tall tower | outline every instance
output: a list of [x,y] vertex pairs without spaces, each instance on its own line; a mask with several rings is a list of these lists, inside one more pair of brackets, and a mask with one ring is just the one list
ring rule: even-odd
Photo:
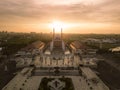
[[63,36],[62,33],[63,35],[62,31],[62,27],[61,30],[61,32],[60,33],[56,33],[55,30],[55,28],[53,28],[53,37],[50,48],[51,51],[56,50],[60,50],[64,51],[65,47],[64,49],[65,46],[63,40],[62,41]]
[[61,30],[61,41],[63,38],[62,31],[62,27]]
[[53,28],[53,39],[54,41],[55,32],[55,28]]

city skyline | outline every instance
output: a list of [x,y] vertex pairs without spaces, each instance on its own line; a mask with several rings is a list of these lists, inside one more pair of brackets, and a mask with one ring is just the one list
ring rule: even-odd
[[120,1],[106,0],[66,0],[40,0],[25,0],[27,1],[19,0],[12,1],[8,0],[1,0],[0,5],[0,10],[1,8],[0,15],[0,31],[5,30],[6,32],[6,30],[10,32],[12,31],[15,32],[40,32],[47,33],[52,31],[52,28],[48,26],[54,21],[58,21],[65,23],[63,24],[68,26],[66,28],[62,28],[64,29],[64,33],[80,33],[87,34],[85,33],[109,34],[113,33],[116,34],[120,34],[120,12],[119,7]]

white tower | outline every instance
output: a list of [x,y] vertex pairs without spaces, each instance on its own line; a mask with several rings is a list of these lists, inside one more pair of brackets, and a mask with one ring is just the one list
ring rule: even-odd
[[55,32],[55,28],[53,28],[53,34],[52,41],[50,45],[50,50],[53,51],[53,49],[59,49],[64,51],[65,49],[65,45],[62,39],[63,38],[62,29],[61,27],[61,31],[60,34],[58,34]]

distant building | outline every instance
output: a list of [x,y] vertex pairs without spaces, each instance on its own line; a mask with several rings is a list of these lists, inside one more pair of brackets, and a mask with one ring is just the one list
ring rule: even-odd
[[97,51],[97,49],[92,49],[88,48],[87,50],[86,48],[86,54],[91,55],[95,55]]
[[87,39],[83,42],[89,43],[87,44],[96,43],[108,43],[113,44],[111,43],[116,43],[118,41],[115,39],[105,38],[101,39],[89,38]]
[[75,41],[71,43],[70,46],[72,50],[72,52],[78,54],[82,54],[82,50],[83,51],[87,48],[85,46],[78,41]]
[[120,52],[120,47],[116,47],[114,48],[110,48],[109,51],[116,52]]
[[87,43],[89,44],[94,43],[100,43],[102,41],[100,39],[90,38],[87,39],[83,41]]

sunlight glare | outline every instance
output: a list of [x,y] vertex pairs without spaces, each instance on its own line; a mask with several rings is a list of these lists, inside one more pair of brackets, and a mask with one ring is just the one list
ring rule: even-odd
[[63,23],[62,23],[58,21],[54,21],[52,24],[52,28],[56,29],[55,30],[55,32],[60,32],[61,30],[62,27],[63,29]]

